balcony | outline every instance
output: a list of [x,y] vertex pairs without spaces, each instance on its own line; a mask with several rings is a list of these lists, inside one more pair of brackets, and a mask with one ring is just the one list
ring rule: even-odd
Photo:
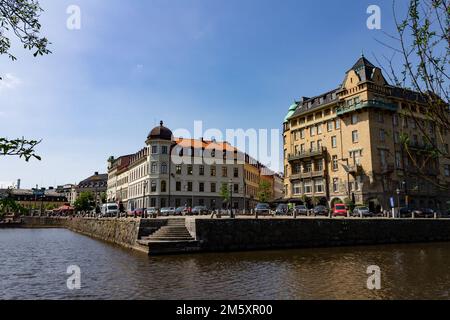
[[289,154],[288,156],[288,160],[289,162],[303,159],[308,158],[319,156],[323,156],[326,151],[326,147],[322,147],[320,148],[316,148],[307,150],[302,152],[298,152],[297,154]]
[[366,101],[361,101],[360,103],[352,105],[353,106],[342,106],[337,109],[337,115],[340,116],[345,114],[348,113],[367,108],[374,108],[386,110],[391,111],[397,111],[398,107],[396,104],[381,102],[383,101],[373,100],[368,100]]
[[352,164],[354,165],[349,165],[348,168],[349,170],[347,171],[351,174],[356,174],[362,171],[362,166],[359,164]]
[[320,170],[318,171],[303,172],[301,173],[293,174],[289,177],[291,181],[295,180],[310,179],[320,177],[325,177],[325,170]]

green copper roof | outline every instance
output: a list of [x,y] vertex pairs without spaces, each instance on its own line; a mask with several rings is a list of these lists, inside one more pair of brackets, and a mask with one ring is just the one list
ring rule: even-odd
[[297,104],[295,103],[293,104],[289,107],[289,109],[288,113],[285,118],[285,122],[294,114],[297,108]]

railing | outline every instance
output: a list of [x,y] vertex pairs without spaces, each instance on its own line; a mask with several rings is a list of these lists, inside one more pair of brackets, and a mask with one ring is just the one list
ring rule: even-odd
[[342,106],[337,109],[337,116],[341,115],[358,110],[366,108],[375,108],[387,110],[392,111],[397,111],[398,107],[396,104],[381,102],[383,101],[373,100],[368,100],[366,101],[361,101],[360,103],[349,106]]
[[325,175],[325,170],[319,170],[317,171],[303,172],[290,175],[290,177],[289,177],[291,181],[296,180],[307,179],[319,177],[324,177]]
[[307,150],[302,152],[302,151],[295,154],[289,154],[288,157],[288,161],[293,161],[301,159],[313,157],[318,156],[322,156],[326,151],[326,147],[323,147],[319,148],[315,148]]

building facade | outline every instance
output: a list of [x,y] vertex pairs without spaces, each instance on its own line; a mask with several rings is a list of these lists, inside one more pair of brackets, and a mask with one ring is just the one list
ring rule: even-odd
[[[393,198],[396,206],[443,208],[450,199],[450,161],[444,157],[430,157],[426,159],[427,138],[420,135],[416,121],[421,121],[428,129],[432,138],[439,134],[440,138],[435,140],[440,150],[447,150],[450,139],[449,133],[426,119],[420,97],[417,93],[389,85],[383,75],[381,69],[373,65],[363,55],[346,74],[344,81],[338,88],[313,98],[304,98],[290,107],[284,122],[284,155],[285,177],[284,181],[286,198],[306,200],[329,205],[351,199],[354,203],[369,205],[372,210],[390,209]],[[423,163],[423,170],[417,168],[413,163]],[[408,149],[404,145],[405,137],[410,140]]]
[[[116,202],[120,200],[128,211],[144,207],[154,207],[158,208],[188,206],[205,206],[210,209],[216,209],[227,208],[231,205],[235,209],[251,209],[254,204],[249,201],[251,194],[255,200],[262,166],[257,163],[249,167],[248,157],[241,153],[227,142],[218,142],[214,140],[174,138],[170,130],[161,123],[151,131],[146,140],[146,146],[135,154],[128,156],[129,161],[120,168],[119,161],[122,157],[110,162],[108,172],[108,200]],[[252,170],[253,176],[248,175],[248,170]],[[118,197],[120,187],[122,196]],[[123,191],[127,188],[126,196]]]

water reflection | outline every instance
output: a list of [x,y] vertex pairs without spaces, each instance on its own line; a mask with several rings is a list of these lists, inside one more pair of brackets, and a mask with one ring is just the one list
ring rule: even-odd
[[[151,257],[129,251],[64,230],[18,230],[0,230],[0,297],[4,299],[417,299],[448,299],[450,283],[448,268],[450,261],[450,244],[444,243],[342,248],[207,254],[181,256]],[[66,270],[69,265],[79,265],[82,272],[82,289],[78,291],[69,291],[66,286]],[[366,270],[369,265],[378,265],[382,271],[381,290],[372,292],[366,288],[367,277]]]

